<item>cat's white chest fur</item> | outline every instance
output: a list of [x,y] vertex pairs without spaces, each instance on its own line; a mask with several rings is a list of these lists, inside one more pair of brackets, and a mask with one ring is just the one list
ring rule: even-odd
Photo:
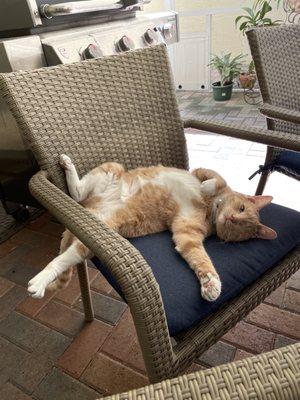
[[162,171],[153,179],[153,183],[163,187],[170,191],[174,200],[180,205],[181,215],[187,217],[194,213],[194,206],[192,202],[193,199],[197,199],[201,193],[201,182],[197,178],[186,171],[175,170],[173,171]]

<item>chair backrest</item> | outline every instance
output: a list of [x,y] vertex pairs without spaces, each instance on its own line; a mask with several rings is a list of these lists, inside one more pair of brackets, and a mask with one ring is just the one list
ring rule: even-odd
[[[260,88],[264,103],[299,111],[300,107],[300,25],[284,24],[283,25],[267,27],[260,27],[249,30],[247,34],[252,55],[254,62]],[[299,133],[299,126],[293,123],[275,120],[268,120],[268,128],[293,133]]]
[[109,161],[116,161],[122,163],[128,168],[160,164],[182,168],[188,168],[188,161],[182,121],[180,116],[166,48],[163,44],[148,48],[88,61],[30,71],[23,71],[0,75],[0,92],[6,100],[33,152],[41,168],[48,171],[53,182],[63,190],[67,191],[63,172],[58,163],[60,154],[66,154],[73,158],[80,176],[101,163]]

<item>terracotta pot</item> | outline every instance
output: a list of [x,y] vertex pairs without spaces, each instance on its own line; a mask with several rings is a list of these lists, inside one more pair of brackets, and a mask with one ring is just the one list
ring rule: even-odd
[[244,89],[253,89],[254,86],[256,81],[256,74],[254,73],[250,74],[246,73],[241,73],[239,77],[240,86]]

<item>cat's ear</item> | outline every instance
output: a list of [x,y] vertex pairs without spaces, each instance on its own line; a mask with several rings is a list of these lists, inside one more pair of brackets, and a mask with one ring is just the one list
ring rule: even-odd
[[277,239],[277,233],[271,228],[265,225],[261,224],[260,223],[258,230],[258,231],[255,237],[267,240]]
[[256,208],[259,210],[271,203],[271,202],[273,199],[273,197],[272,196],[268,196],[261,195],[257,196],[248,196],[248,199],[255,204]]

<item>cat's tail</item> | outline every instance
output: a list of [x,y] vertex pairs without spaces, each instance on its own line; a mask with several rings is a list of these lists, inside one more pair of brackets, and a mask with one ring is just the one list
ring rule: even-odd
[[[66,288],[71,280],[73,273],[73,268],[71,265],[70,268],[69,268],[61,274],[52,282],[47,286],[47,290],[50,291],[55,291],[60,290]],[[72,243],[74,236],[70,231],[66,230],[63,234],[60,246],[60,254],[64,252]]]

